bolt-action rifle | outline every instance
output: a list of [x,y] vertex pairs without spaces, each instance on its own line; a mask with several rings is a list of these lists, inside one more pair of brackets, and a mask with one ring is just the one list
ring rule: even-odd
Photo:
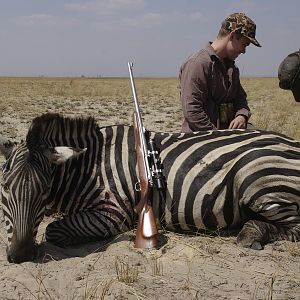
[[149,134],[144,128],[137,98],[134,80],[132,72],[133,66],[132,62],[128,62],[128,66],[130,77],[133,102],[134,102],[135,110],[132,115],[135,141],[135,147],[139,179],[137,192],[140,192],[140,200],[137,204],[134,209],[138,216],[138,221],[136,233],[135,246],[137,248],[146,248],[148,249],[157,247],[157,233],[158,233],[153,210],[151,201],[152,199],[154,187],[159,191],[165,190],[165,179],[162,173],[162,165],[160,161],[158,148],[157,150],[154,140],[150,139]]

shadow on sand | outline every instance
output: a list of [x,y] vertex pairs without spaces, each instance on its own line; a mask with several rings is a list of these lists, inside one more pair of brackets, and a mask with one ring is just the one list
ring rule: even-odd
[[97,253],[105,251],[111,245],[119,242],[126,241],[130,242],[133,238],[129,235],[121,235],[117,237],[94,241],[86,243],[82,243],[63,248],[47,242],[42,242],[38,247],[38,256],[34,261],[38,263],[46,263],[53,260],[57,261],[73,257],[84,257],[88,255],[93,253]]
[[[34,261],[37,263],[46,263],[53,260],[57,261],[62,260],[73,257],[84,257],[88,255],[93,253],[97,253],[106,251],[108,247],[114,244],[122,242],[126,242],[131,243],[132,247],[134,247],[135,234],[131,233],[125,233],[123,234],[112,238],[94,241],[92,242],[78,244],[64,248],[55,245],[47,242],[42,242],[38,247],[38,253],[37,257]],[[159,249],[167,243],[167,239],[165,235],[159,233],[157,236],[157,249]]]

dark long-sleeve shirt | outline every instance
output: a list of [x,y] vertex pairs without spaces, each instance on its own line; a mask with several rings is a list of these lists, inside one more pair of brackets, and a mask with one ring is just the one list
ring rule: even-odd
[[235,116],[239,115],[243,115],[248,119],[250,116],[250,110],[247,103],[247,95],[240,83],[239,70],[235,65],[234,61],[226,60],[222,63],[209,43],[206,48],[201,50],[190,57],[181,67],[179,76],[180,80],[180,94],[184,118],[182,126],[182,132],[189,132],[214,129],[220,129],[219,110],[220,103],[233,103]]

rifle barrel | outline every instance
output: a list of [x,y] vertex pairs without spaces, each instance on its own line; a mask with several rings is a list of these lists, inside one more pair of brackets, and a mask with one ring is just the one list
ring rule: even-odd
[[133,64],[132,62],[128,62],[128,68],[130,77],[131,85],[132,95],[135,108],[135,110],[137,114],[137,118],[139,123],[138,125],[144,129],[142,122],[141,115],[138,103],[136,91],[135,83],[133,75]]
[[140,137],[141,142],[145,158],[145,165],[147,173],[148,180],[150,185],[152,186],[153,185],[153,181],[152,177],[148,160],[148,152],[147,143],[145,137],[145,128],[144,128],[138,103],[138,102],[135,85],[133,74],[133,64],[132,62],[128,62],[128,68],[130,77],[132,93],[133,103],[134,101],[135,110],[137,118],[137,124],[139,129]]

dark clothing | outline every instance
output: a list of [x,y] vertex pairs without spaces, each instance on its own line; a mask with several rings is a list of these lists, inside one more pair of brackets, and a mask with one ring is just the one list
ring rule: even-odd
[[232,118],[241,115],[245,116],[248,120],[250,116],[250,110],[247,103],[246,97],[246,93],[241,85],[239,75],[239,69],[235,66],[234,61],[226,60],[222,63],[209,43],[206,48],[201,50],[193,55],[181,66],[179,78],[180,78],[180,94],[182,105],[184,118],[182,126],[182,132],[190,132],[204,130],[219,129],[228,128],[229,124],[222,124],[220,121],[220,105],[223,103],[228,103],[228,106],[233,108]]

